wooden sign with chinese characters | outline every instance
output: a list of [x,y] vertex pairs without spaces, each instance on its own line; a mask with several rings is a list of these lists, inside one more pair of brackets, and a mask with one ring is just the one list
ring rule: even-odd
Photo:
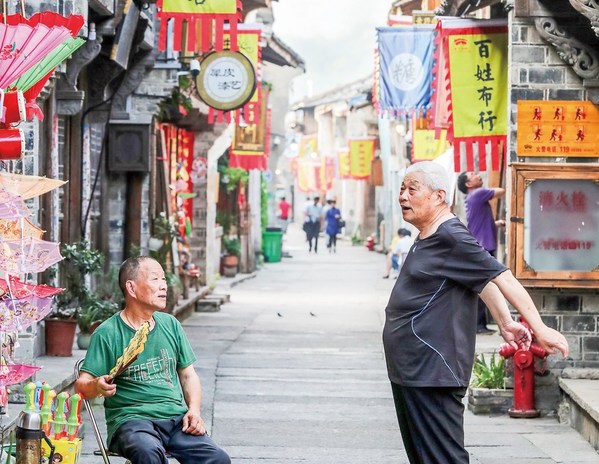
[[518,101],[518,123],[517,144],[518,156],[541,157],[598,157],[599,129],[599,108],[589,101]]

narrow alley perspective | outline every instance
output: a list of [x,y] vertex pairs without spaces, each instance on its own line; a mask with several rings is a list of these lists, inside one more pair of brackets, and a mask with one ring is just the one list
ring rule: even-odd
[[[201,378],[204,391],[202,413],[213,439],[229,453],[233,463],[316,464],[407,464],[396,419],[382,350],[381,333],[387,299],[395,279],[380,279],[384,268],[384,255],[369,251],[363,246],[353,246],[346,240],[339,243],[335,254],[329,254],[321,237],[318,254],[309,253],[304,235],[299,226],[292,224],[284,239],[284,251],[291,254],[279,263],[266,264],[255,276],[230,288],[222,286],[233,279],[223,279],[213,292],[230,294],[230,300],[217,312],[196,312],[183,323],[198,358],[195,366]],[[512,419],[505,415],[473,415],[468,409],[465,414],[466,444],[473,464],[497,464],[507,462],[515,464],[598,463],[597,453],[575,430],[551,417],[531,419]],[[90,428],[85,436],[82,464],[102,463],[101,457],[92,454],[98,448]],[[491,353],[498,348],[502,338],[496,335],[478,335],[477,351]],[[99,403],[95,413],[101,420],[103,415]],[[122,458],[112,457],[110,462],[123,463]]]

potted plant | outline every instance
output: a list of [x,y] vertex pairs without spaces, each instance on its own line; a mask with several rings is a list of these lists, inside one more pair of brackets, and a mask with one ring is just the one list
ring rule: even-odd
[[82,309],[83,305],[89,305],[99,298],[89,287],[89,279],[91,275],[101,270],[104,262],[104,257],[100,251],[91,248],[88,242],[84,240],[70,244],[62,244],[61,253],[64,259],[59,265],[61,276],[65,284],[65,291],[59,294],[56,299],[55,309],[50,317],[45,320],[46,354],[52,356],[71,356],[79,315],[87,311]]
[[488,361],[483,354],[477,355],[473,368],[473,374],[469,389],[468,404],[468,409],[475,414],[496,414],[505,413],[511,407],[513,398],[513,391],[506,389],[506,377],[504,363],[504,359],[493,352]]
[[225,277],[233,277],[236,275],[239,261],[239,257],[241,254],[241,244],[239,238],[235,237],[223,237],[223,247],[224,251],[223,260],[223,269]]

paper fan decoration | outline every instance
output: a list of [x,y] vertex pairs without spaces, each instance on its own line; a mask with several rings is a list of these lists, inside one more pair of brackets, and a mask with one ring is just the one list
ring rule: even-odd
[[44,318],[52,311],[53,305],[53,298],[49,297],[45,298],[30,294],[28,297],[14,299],[8,298],[0,299],[0,325],[3,331],[20,331],[25,329]]
[[19,240],[8,240],[0,242],[0,269],[12,274],[35,273],[42,272],[50,266],[62,260],[63,258],[60,253],[58,243],[41,240],[33,238]]
[[[0,219],[0,240],[17,240],[29,238],[34,238],[41,239],[44,233],[44,231],[25,218],[26,219]],[[0,205],[0,210],[2,209],[2,205]]]
[[31,214],[23,201],[22,197],[17,194],[10,192],[0,184],[0,218],[5,219],[13,219],[27,217]]
[[136,332],[125,349],[123,353],[117,360],[116,364],[109,373],[109,376],[114,380],[119,375],[131,364],[136,360],[139,354],[143,351],[150,329],[150,321],[145,321]]
[[41,367],[22,364],[6,364],[3,358],[0,368],[0,387],[5,387],[9,385],[20,383],[31,377],[34,374],[41,369]]
[[10,193],[18,195],[25,200],[41,195],[65,184],[65,181],[44,177],[15,174],[0,172],[0,189],[3,188]]
[[5,88],[44,58],[48,53],[66,40],[71,34],[70,30],[62,26],[50,26],[40,23],[33,26],[23,23],[15,25],[0,23],[0,88]]

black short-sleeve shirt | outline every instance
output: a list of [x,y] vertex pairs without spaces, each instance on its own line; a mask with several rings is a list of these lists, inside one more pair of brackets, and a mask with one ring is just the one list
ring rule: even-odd
[[489,281],[507,269],[479,245],[459,219],[453,218],[441,224],[436,232],[425,239],[416,239],[412,246],[393,289],[386,310],[386,320],[383,332],[383,340],[389,377],[392,382],[405,386],[418,387],[467,387],[470,377],[475,353],[476,325],[478,295]]

